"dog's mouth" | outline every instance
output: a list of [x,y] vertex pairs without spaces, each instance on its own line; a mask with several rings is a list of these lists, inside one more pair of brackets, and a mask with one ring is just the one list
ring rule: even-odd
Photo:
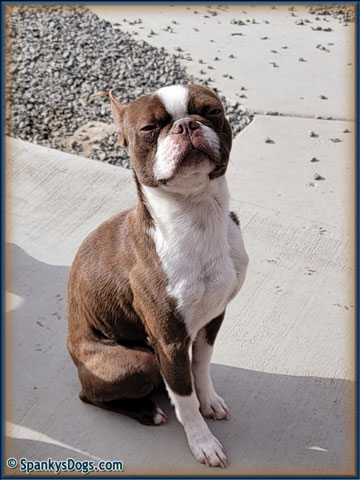
[[215,159],[206,152],[191,146],[189,148],[182,152],[182,154],[179,158],[175,169],[172,174],[169,178],[160,180],[160,184],[161,183],[165,185],[179,175],[196,173],[200,171],[204,167],[207,165],[212,165],[213,169],[212,170],[216,168],[216,163]]
[[184,168],[199,165],[205,161],[206,160],[211,161],[211,159],[207,153],[201,150],[195,149],[197,148],[192,148],[183,158],[179,163],[178,168],[180,170]]

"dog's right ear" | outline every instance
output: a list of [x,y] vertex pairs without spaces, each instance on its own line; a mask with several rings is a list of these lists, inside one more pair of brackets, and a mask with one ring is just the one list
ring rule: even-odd
[[118,102],[115,98],[113,94],[113,89],[109,90],[109,95],[111,103],[111,108],[113,116],[117,129],[119,137],[118,144],[123,147],[128,146],[128,142],[124,134],[124,124],[123,119],[124,113],[126,106]]

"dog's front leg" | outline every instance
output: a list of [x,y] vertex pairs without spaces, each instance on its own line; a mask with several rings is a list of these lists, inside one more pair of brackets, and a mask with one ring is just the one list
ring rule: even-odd
[[210,323],[200,330],[193,344],[192,367],[196,392],[199,398],[201,411],[204,416],[216,419],[227,419],[230,417],[228,408],[225,402],[215,391],[210,375],[210,362],[213,350],[213,345],[218,331],[221,325],[225,313],[211,321]]
[[181,344],[174,344],[158,345],[156,349],[157,351],[162,373],[169,396],[175,408],[176,415],[179,421],[184,427],[190,448],[198,461],[207,465],[226,467],[226,457],[222,446],[215,436],[211,433],[200,412],[199,407],[199,402],[193,387],[189,354],[189,341]]

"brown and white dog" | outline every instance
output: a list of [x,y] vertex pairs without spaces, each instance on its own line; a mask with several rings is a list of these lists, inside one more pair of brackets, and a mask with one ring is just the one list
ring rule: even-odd
[[209,89],[195,85],[163,87],[125,106],[119,103],[110,92],[113,115],[118,129],[120,145],[129,147],[138,194],[138,205],[116,215],[101,225],[84,240],[73,262],[68,287],[68,348],[77,368],[82,387],[80,397],[83,401],[108,409],[127,414],[145,424],[160,424],[166,421],[166,415],[149,398],[163,380],[179,421],[183,425],[191,450],[198,461],[213,466],[226,466],[226,458],[222,445],[211,433],[202,415],[220,420],[229,418],[229,412],[225,402],[215,391],[210,377],[209,366],[215,339],[222,322],[227,304],[238,292],[244,281],[248,260],[236,215],[229,211],[229,195],[225,176],[232,140],[231,130],[219,98]]

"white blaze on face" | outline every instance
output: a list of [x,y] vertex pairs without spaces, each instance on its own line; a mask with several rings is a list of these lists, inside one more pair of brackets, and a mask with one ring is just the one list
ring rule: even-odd
[[[160,133],[158,140],[157,150],[153,170],[154,176],[156,180],[169,180],[173,177],[185,147],[186,141],[180,141],[179,135],[173,135],[166,133]],[[188,118],[188,112],[189,92],[188,87],[178,85],[161,88],[155,93],[162,102],[167,112],[172,118],[173,122]],[[180,174],[170,181],[166,185],[174,187],[180,183],[181,189],[185,185],[192,188],[206,182],[208,174],[214,169],[213,165],[208,158],[199,165],[191,165],[188,169],[182,170]],[[217,161],[220,157],[220,140],[214,130],[198,121],[199,127],[197,137],[192,140],[194,147],[205,152],[211,152],[211,154]],[[201,145],[197,145],[200,141]]]
[[179,85],[172,86],[164,87],[156,91],[157,96],[161,99],[167,112],[172,116],[173,121],[183,118],[187,116],[187,110],[189,94],[187,87]]
[[[165,138],[160,136],[158,143],[158,147],[154,167],[154,175],[157,180],[170,178],[173,174],[175,170],[177,162],[177,158],[180,152],[179,147],[166,136]],[[173,121],[183,118],[187,116],[187,109],[189,93],[186,87],[179,85],[160,88],[156,93],[161,100],[167,112],[172,117]]]

